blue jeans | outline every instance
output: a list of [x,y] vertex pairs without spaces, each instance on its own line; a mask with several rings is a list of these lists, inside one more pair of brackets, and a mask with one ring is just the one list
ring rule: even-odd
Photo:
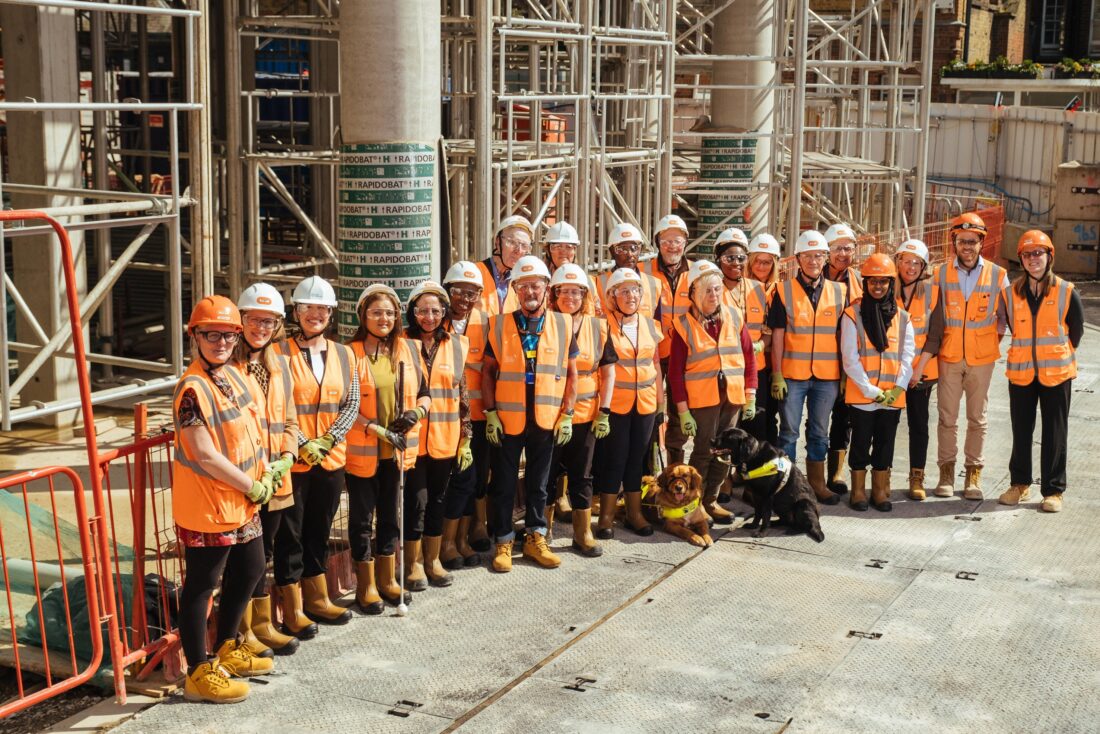
[[807,461],[825,461],[827,457],[829,424],[831,412],[839,391],[839,381],[812,378],[808,380],[787,380],[788,394],[782,405],[779,441],[779,447],[793,462],[796,458],[796,449],[802,421],[804,402],[807,406]]

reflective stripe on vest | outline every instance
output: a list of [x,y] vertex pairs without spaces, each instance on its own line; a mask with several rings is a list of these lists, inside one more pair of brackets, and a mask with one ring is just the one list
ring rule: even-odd
[[673,320],[687,311],[684,304],[678,302],[677,296],[680,291],[687,289],[687,272],[682,272],[677,275],[674,283],[670,283],[659,265],[660,254],[647,262],[644,270],[656,280],[660,288],[662,340],[658,351],[660,360],[665,360],[669,357],[671,350],[671,336],[673,332]]
[[1070,341],[1065,321],[1070,303],[1073,285],[1055,275],[1055,282],[1041,301],[1037,314],[1033,315],[1026,297],[1020,298],[1011,285],[1004,290],[1012,328],[1012,336],[1007,358],[1006,375],[1013,384],[1024,386],[1031,384],[1037,377],[1041,385],[1049,387],[1058,385],[1077,376],[1075,351]]
[[519,308],[519,302],[518,297],[509,283],[503,305],[501,304],[492,270],[484,261],[480,261],[476,264],[481,273],[483,288],[477,309],[490,316],[500,313],[511,313]]
[[[464,368],[470,411],[470,417],[472,421],[485,421],[481,388],[482,362],[487,341],[487,327],[488,317],[485,312],[475,309],[469,313],[464,334],[468,344],[468,351]],[[453,333],[453,324],[448,322],[447,331]]]
[[420,421],[420,436],[419,455],[428,454],[435,459],[449,459],[456,455],[461,437],[460,412],[460,382],[467,351],[467,341],[464,336],[449,334],[446,342],[440,344],[429,373],[419,349],[421,370],[427,375],[431,404],[428,415]]
[[[276,350],[272,350],[272,361],[276,366],[275,372],[270,369],[266,395],[260,385],[244,364],[237,368],[242,378],[247,384],[252,398],[258,405],[261,431],[269,460],[277,459],[282,453],[288,452],[297,456],[298,450],[296,438],[286,436],[287,412],[292,393],[292,387],[289,366],[285,357]],[[276,488],[275,496],[286,497],[292,493],[291,472],[286,472],[280,486]],[[267,356],[261,352],[260,360],[264,360]]]
[[[326,339],[325,368],[322,381],[318,382],[311,366],[297,343],[292,340],[288,342],[290,353],[288,359],[292,381],[293,398],[298,417],[299,429],[307,439],[319,438],[328,431],[337,418],[350,389],[355,360],[352,350],[348,347]],[[345,466],[346,445],[341,441],[332,448],[321,465],[325,470],[332,471]],[[298,472],[308,471],[310,467],[296,463],[291,471]]]
[[[347,451],[346,471],[354,476],[369,477],[374,476],[377,470],[380,440],[364,426],[357,423],[346,435]],[[394,353],[391,357],[391,366],[403,372],[403,406],[415,406],[422,380],[416,342],[399,337],[394,343]],[[350,344],[355,360],[360,383],[359,415],[366,419],[377,423],[378,417],[377,389],[362,340]],[[419,444],[419,430],[411,430],[406,433],[407,447],[402,454],[404,470],[409,470],[415,465]]]
[[[926,279],[915,284],[910,302],[906,304],[901,294],[901,284],[899,280],[896,285],[898,292],[897,301],[899,308],[903,308],[909,315],[914,337],[915,350],[913,364],[914,372],[918,363],[929,332],[931,315],[939,300],[939,289],[932,279]],[[938,361],[935,357],[927,361],[922,377],[927,381],[936,380],[938,376]]]
[[[499,367],[495,385],[495,406],[507,435],[520,435],[526,426],[526,404],[525,357],[518,328],[513,314],[498,314],[490,318],[488,332],[495,359]],[[545,430],[552,430],[560,413],[567,379],[569,337],[572,333],[572,319],[561,313],[547,310],[538,344],[536,356],[533,410],[537,426]]]
[[[878,352],[867,336],[861,317],[860,301],[856,301],[845,310],[844,315],[852,321],[855,327],[858,352],[862,366],[870,382],[880,389],[885,391],[897,386],[901,367],[901,355],[907,331],[911,328],[909,316],[904,309],[899,308],[887,330],[887,349],[883,352]],[[874,400],[865,396],[850,376],[846,379],[845,390],[845,402],[849,404],[870,404]],[[905,393],[903,391],[891,406],[895,408],[905,408]]]
[[658,397],[656,386],[657,364],[655,357],[661,337],[659,328],[652,318],[639,316],[637,347],[623,333],[618,315],[612,315],[608,320],[610,337],[619,359],[616,363],[615,382],[610,410],[617,414],[627,414],[636,405],[639,414],[646,415],[656,412]]
[[586,423],[594,419],[599,404],[598,397],[600,383],[599,364],[605,348],[606,338],[606,321],[594,317],[584,316],[576,335],[578,349],[577,364],[578,379],[577,384],[577,394],[574,411],[573,425]]
[[1005,270],[986,260],[969,299],[964,299],[954,260],[950,260],[940,267],[936,278],[944,311],[945,326],[942,344],[938,357],[946,362],[953,363],[965,360],[967,364],[975,366],[993,363],[1000,357],[1000,337],[997,333],[997,305]]
[[[638,314],[652,319],[661,300],[661,286],[659,281],[647,272],[638,272],[641,279],[641,302],[638,309]],[[602,272],[598,278],[599,295],[605,317],[613,312],[610,301],[605,292],[608,281],[614,270]]]
[[786,379],[806,380],[812,377],[824,380],[839,380],[840,374],[838,328],[846,292],[843,284],[824,279],[816,310],[800,283],[796,286],[794,278],[780,283],[777,293],[785,308],[787,315],[784,337],[784,351],[781,370]]
[[723,304],[721,325],[717,341],[708,333],[692,312],[681,316],[674,325],[687,347],[684,380],[690,409],[711,407],[719,404],[719,397],[717,380],[720,372],[726,376],[726,398],[732,406],[745,404],[744,375],[745,362],[740,340],[743,323],[739,310],[732,306]]

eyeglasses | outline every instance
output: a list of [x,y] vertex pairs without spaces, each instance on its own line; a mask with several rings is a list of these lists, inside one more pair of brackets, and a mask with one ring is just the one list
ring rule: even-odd
[[679,237],[678,238],[662,239],[658,240],[660,245],[665,245],[673,247],[684,247],[687,242],[685,238]]
[[578,249],[578,245],[570,243],[558,242],[549,244],[550,250],[566,251],[570,251],[574,252]]
[[472,300],[479,298],[481,291],[480,289],[470,289],[453,287],[449,290],[451,297],[455,299]]
[[557,293],[558,295],[572,298],[583,298],[585,291],[579,288],[567,287],[558,287]]
[[831,248],[831,253],[849,254],[854,253],[855,247],[851,245],[839,245]]
[[870,286],[883,287],[888,287],[892,280],[892,278],[886,277],[869,277],[865,279],[866,284]]
[[513,249],[523,252],[530,252],[531,248],[531,241],[521,240],[514,237],[502,237],[502,243]]
[[747,259],[748,256],[744,254],[731,254],[727,255],[723,255],[718,259],[725,264],[735,264],[744,263]]
[[613,245],[612,249],[617,252],[625,254],[638,254],[641,250],[641,246],[638,244],[628,244],[621,243]]
[[819,252],[812,252],[808,253],[802,253],[797,256],[798,258],[802,258],[813,261],[823,261],[826,257],[825,253]]
[[955,243],[957,246],[970,247],[978,247],[981,243],[981,239],[955,239]]
[[301,313],[321,313],[328,314],[332,312],[332,307],[318,304],[300,304],[294,307]]
[[1023,252],[1020,254],[1021,258],[1026,259],[1040,259],[1047,254],[1047,250],[1043,249],[1035,250],[1036,251]]
[[386,319],[395,319],[397,314],[393,309],[371,309],[366,312],[367,317],[375,320]]
[[621,286],[616,289],[615,294],[618,295],[634,295],[636,296],[641,294],[641,288],[638,286]]
[[201,331],[196,333],[206,340],[208,343],[215,344],[221,341],[231,345],[237,343],[241,335],[240,332]]
[[416,308],[414,311],[415,315],[436,318],[441,318],[444,313],[442,309],[434,308]]
[[249,325],[255,328],[272,330],[277,327],[279,323],[279,319],[265,319],[249,318],[245,320]]

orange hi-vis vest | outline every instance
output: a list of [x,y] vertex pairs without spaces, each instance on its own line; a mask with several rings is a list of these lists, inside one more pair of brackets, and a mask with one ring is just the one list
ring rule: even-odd
[[[581,314],[587,316],[596,316],[600,315],[597,307],[600,306],[596,282],[591,274],[587,274],[587,281],[586,287],[588,291],[588,296],[586,305],[582,309]],[[544,260],[552,275],[556,270],[548,255]],[[553,294],[547,295],[553,305]]]
[[659,398],[656,386],[658,363],[655,358],[662,336],[660,328],[655,320],[638,314],[637,348],[623,332],[619,313],[608,316],[609,335],[618,357],[615,367],[615,383],[610,411],[617,414],[628,414],[636,405],[638,414],[648,415],[656,412]]
[[[289,366],[285,358],[272,344],[271,348],[275,351],[273,362],[278,365],[277,371],[269,370],[268,388],[265,395],[257,379],[249,373],[245,364],[236,368],[242,378],[248,385],[250,395],[259,407],[259,421],[269,461],[277,460],[283,452],[288,452],[297,456],[298,450],[296,436],[287,436],[286,431],[287,408],[292,394],[292,384]],[[287,472],[274,494],[279,497],[285,497],[292,494],[291,472]]]
[[986,260],[969,299],[964,299],[954,258],[940,267],[936,278],[944,310],[945,325],[942,343],[938,358],[952,364],[964,360],[968,365],[976,366],[994,363],[1000,356],[1000,336],[997,331],[997,307],[1005,270]]
[[787,321],[784,333],[784,352],[780,373],[787,379],[805,380],[815,378],[822,380],[840,380],[840,369],[838,329],[846,294],[846,285],[824,279],[816,310],[801,284],[795,284],[796,276],[779,284],[776,294],[784,305],[787,315]]
[[[346,435],[347,448],[346,471],[354,476],[366,478],[374,476],[378,467],[380,439],[358,422]],[[402,405],[407,410],[416,404],[422,379],[421,364],[417,350],[419,345],[413,340],[396,338],[390,365],[403,374],[402,395]],[[365,350],[363,340],[349,344],[356,359],[356,369],[359,376],[360,394],[359,414],[365,419],[376,422],[378,418],[378,399],[377,388]],[[406,433],[407,445],[405,451],[401,452],[403,468],[407,471],[413,468],[418,454],[420,431],[414,428]]]
[[[472,421],[485,421],[481,388],[482,378],[482,365],[487,337],[488,314],[475,308],[468,315],[465,331],[463,335],[467,340],[468,348],[464,370],[466,381],[467,396],[469,401],[470,417]],[[448,333],[454,333],[453,325],[449,320],[446,325]]]
[[659,356],[662,361],[668,359],[671,351],[671,338],[673,331],[673,320],[685,312],[685,307],[677,298],[681,291],[687,293],[687,271],[683,272],[677,275],[674,283],[670,283],[659,266],[660,254],[643,265],[643,270],[656,279],[661,288],[661,323],[663,338],[659,348]]
[[233,388],[235,400],[231,401],[221,392],[196,360],[187,369],[175,389],[173,404],[175,427],[175,446],[172,482],[172,508],[174,521],[179,526],[196,532],[215,533],[231,531],[246,525],[258,509],[245,494],[215,478],[187,448],[181,438],[181,428],[178,424],[178,414],[181,400],[187,389],[193,390],[209,436],[216,450],[255,482],[265,469],[264,440],[260,426],[260,408],[252,398],[247,384],[238,372],[228,366],[221,369]]
[[[292,339],[287,342],[289,350],[288,359],[292,379],[293,395],[300,430],[307,439],[315,439],[324,435],[334,423],[339,414],[341,406],[349,391],[355,366],[355,355],[349,347],[326,339],[325,368],[322,381],[318,383],[311,366],[296,341]],[[346,448],[344,441],[334,445],[321,465],[324,470],[333,471],[345,466]],[[306,472],[311,468],[298,461],[293,468],[293,472]]]
[[[906,333],[911,328],[909,314],[903,309],[899,307],[887,330],[887,350],[879,353],[866,335],[860,312],[861,301],[856,300],[844,312],[844,316],[852,320],[855,326],[860,360],[868,379],[881,390],[887,391],[898,385],[898,379],[902,365],[901,355]],[[874,400],[865,396],[849,375],[846,380],[844,397],[846,404],[870,404]],[[905,408],[905,393],[903,391],[891,406],[895,408]],[[903,390],[909,386],[902,385]]]
[[[520,335],[513,313],[493,315],[489,322],[489,341],[499,368],[495,386],[495,407],[507,435],[521,435],[526,427],[526,360]],[[546,311],[535,359],[534,413],[537,426],[545,430],[553,430],[561,411],[568,374],[569,347],[572,334],[572,318],[556,311]]]
[[745,287],[745,302],[743,307],[736,302],[731,289],[723,289],[723,303],[737,309],[741,315],[749,332],[751,340],[755,342],[761,339],[766,322],[768,302],[765,286],[758,281],[748,278],[743,278],[742,282]]
[[509,282],[504,303],[501,304],[492,270],[488,263],[491,259],[480,261],[476,264],[481,273],[483,287],[481,297],[476,309],[483,311],[490,316],[500,313],[511,313],[519,308],[519,300],[517,295]]
[[[896,300],[899,307],[904,309],[909,315],[914,337],[915,351],[913,364],[914,372],[921,355],[923,347],[927,340],[932,313],[939,301],[939,287],[930,279],[926,279],[915,284],[910,301],[907,305],[901,295],[901,282],[897,282],[898,294]],[[922,378],[926,381],[936,380],[938,376],[938,359],[930,359],[926,364]]]
[[421,361],[421,369],[428,381],[431,403],[428,414],[419,422],[420,430],[419,455],[427,454],[436,459],[455,458],[461,438],[461,428],[459,412],[461,379],[468,350],[468,341],[463,335],[447,334],[445,339],[439,344],[434,360],[429,371],[422,349],[418,351]]
[[674,324],[676,330],[687,346],[687,356],[685,366],[685,387],[687,392],[689,409],[712,407],[719,404],[717,382],[719,374],[724,374],[726,383],[726,397],[731,405],[745,405],[745,360],[740,341],[743,322],[740,312],[732,306],[721,305],[721,325],[717,341],[711,336],[691,311],[678,318]]
[[1054,283],[1040,304],[1037,314],[1033,317],[1027,298],[1020,298],[1011,285],[1003,291],[1011,320],[1012,336],[1007,358],[1006,374],[1011,383],[1023,386],[1029,385],[1037,378],[1041,385],[1049,387],[1058,385],[1077,376],[1075,351],[1070,341],[1065,319],[1069,308],[1073,284],[1055,275]]
[[[863,294],[862,287],[862,278],[857,268],[853,265],[845,269],[845,274],[843,279],[833,282],[839,282],[845,284],[848,289],[847,293],[850,302],[861,298]],[[828,275],[832,270],[832,266],[827,264],[825,274],[828,280],[834,280]]]
[[[648,273],[640,272],[642,293],[638,311],[639,315],[653,318],[661,298],[662,291],[660,281]],[[605,317],[615,311],[605,292],[608,281],[613,270],[602,272],[597,279],[601,304]]]
[[589,316],[579,316],[579,328],[576,334],[578,353],[576,361],[578,377],[576,398],[573,421],[574,425],[590,422],[594,419],[599,407],[600,370],[600,361],[604,352],[607,338],[607,324],[605,320]]

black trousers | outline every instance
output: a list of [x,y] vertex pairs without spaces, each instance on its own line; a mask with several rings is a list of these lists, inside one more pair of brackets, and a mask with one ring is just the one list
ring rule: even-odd
[[274,551],[274,540],[282,523],[284,510],[270,510],[268,504],[260,507],[260,517],[262,529],[262,544],[264,559],[264,571],[260,576],[253,593],[253,597],[267,596],[267,581],[266,567],[272,562]]
[[545,514],[548,481],[554,446],[553,431],[545,430],[536,425],[533,417],[528,416],[525,433],[518,435],[501,435],[501,446],[492,453],[492,475],[488,496],[488,516],[489,532],[500,542],[506,542],[514,539],[512,516],[519,474],[519,463],[521,454],[526,453],[525,476],[525,522],[528,533],[547,526]]
[[185,547],[186,573],[179,605],[179,626],[181,642],[188,665],[192,668],[210,659],[206,634],[208,605],[214,589],[221,582],[217,621],[217,644],[236,637],[240,623],[258,581],[264,574],[263,542],[260,537],[248,542],[226,546],[198,547]]
[[886,470],[892,467],[896,434],[900,419],[901,411],[896,409],[884,409],[870,410],[852,409],[847,412],[851,423],[851,444],[848,455],[848,464],[851,470],[866,470],[870,463],[872,470]]
[[294,505],[283,510],[282,523],[275,538],[274,567],[276,583],[281,586],[299,582],[302,577],[312,577],[325,573],[331,527],[340,501],[340,496],[345,484],[345,468],[330,471],[314,465],[308,471],[292,473]]
[[779,402],[772,399],[770,393],[770,382],[771,370],[765,369],[758,372],[758,387],[756,395],[756,414],[752,421],[740,422],[740,427],[758,440],[770,443],[774,446],[778,443],[778,426]]
[[473,466],[465,472],[460,473],[456,472],[452,477],[452,484],[457,483],[461,485],[457,494],[468,496],[467,504],[462,515],[474,515],[474,500],[483,498],[487,495],[489,480],[492,453],[496,449],[487,442],[485,434],[486,421],[472,421],[473,434],[471,441],[471,449],[474,459]]
[[419,457],[407,480],[411,483],[418,497],[423,496],[425,502],[420,534],[410,533],[410,526],[406,523],[406,537],[417,541],[422,535],[433,536],[441,536],[445,509],[444,499],[455,463],[455,458],[437,459],[426,454]]
[[[555,487],[562,472],[567,476],[568,494],[571,506],[575,509],[584,510],[591,507],[593,480],[591,472],[595,445],[595,438],[592,432],[592,421],[573,425],[573,434],[569,442],[564,446],[555,446],[553,456],[550,474],[547,485],[548,489]],[[548,490],[547,506],[551,505],[556,498]]]
[[[351,553],[353,561],[370,561],[377,555],[391,555],[396,552],[399,533],[397,511],[397,496],[399,489],[399,471],[395,461],[388,459],[379,462],[376,472],[372,477],[362,477],[347,473],[346,480],[349,500],[348,531]],[[377,536],[372,547],[372,536],[374,532],[374,518],[377,511]]]
[[909,464],[911,469],[925,469],[929,439],[929,406],[934,384],[934,382],[920,388],[912,388],[906,391],[906,405],[905,409],[909,438]]
[[596,443],[594,468],[594,490],[601,494],[617,494],[621,485],[624,492],[640,492],[644,455],[651,450],[650,440],[657,414],[640,415],[635,407],[627,414],[610,413],[610,434]]
[[842,381],[832,410],[828,446],[829,451],[840,451],[848,449],[852,437],[853,429],[850,416],[852,411],[844,399],[844,385]]
[[1011,484],[1031,484],[1034,478],[1032,471],[1032,444],[1037,408],[1041,411],[1041,433],[1040,466],[1041,494],[1045,496],[1065,492],[1067,483],[1066,470],[1067,463],[1068,415],[1071,403],[1072,379],[1055,386],[1045,387],[1036,380],[1026,387],[1009,383],[1010,412],[1013,436],[1012,451],[1009,466]]

